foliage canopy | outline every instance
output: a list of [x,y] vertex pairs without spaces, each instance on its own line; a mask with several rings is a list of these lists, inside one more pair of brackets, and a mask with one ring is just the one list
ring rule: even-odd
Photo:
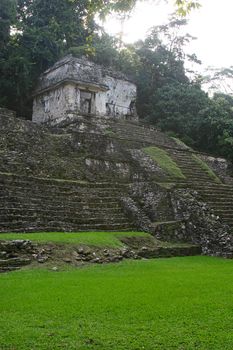
[[[199,76],[191,80],[185,67],[185,61],[199,62],[195,54],[187,56],[184,49],[185,45],[193,39],[189,34],[180,34],[180,28],[184,28],[187,22],[185,18],[173,16],[168,24],[154,27],[145,40],[129,45],[119,47],[119,40],[106,34],[96,22],[96,13],[103,17],[112,12],[125,13],[134,7],[136,0],[100,0],[94,1],[84,0],[6,0],[1,0],[0,7],[0,105],[17,111],[18,115],[31,117],[31,93],[40,74],[65,54],[72,53],[79,56],[86,55],[96,62],[106,65],[110,65],[126,73],[134,79],[138,86],[138,98],[137,105],[139,116],[145,121],[153,124],[197,149],[228,157],[233,160],[233,97],[223,94],[216,94],[211,100],[201,88]],[[200,5],[197,1],[183,0],[175,0],[176,6],[179,14],[183,15]],[[232,69],[226,69],[213,77],[221,75],[232,74]]]

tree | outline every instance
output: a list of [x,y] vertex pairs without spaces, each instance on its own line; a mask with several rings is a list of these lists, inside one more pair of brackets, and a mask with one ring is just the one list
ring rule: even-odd
[[[97,60],[105,52],[106,56],[105,60],[117,64],[115,59],[110,56],[114,53],[116,57],[120,57],[120,62],[126,62],[129,58],[133,51],[128,55],[127,50],[122,54],[115,49],[113,41],[111,48],[110,40],[106,35],[101,37],[99,34],[100,30],[95,21],[95,16],[97,13],[103,18],[106,14],[114,12],[124,13],[131,10],[134,6],[137,0],[95,0],[97,1],[83,0],[1,0],[0,6],[0,105],[10,108],[15,109],[19,115],[27,115],[29,118],[31,114],[31,100],[30,95],[40,74],[62,56],[67,52],[78,51],[81,53],[93,53],[93,47],[96,51]],[[183,1],[177,0],[176,3],[181,14],[182,7],[184,11],[188,11],[192,8],[190,0]],[[128,67],[133,73],[134,69],[128,60]],[[106,47],[107,39],[109,42]]]
[[181,28],[186,25],[187,21],[173,16],[167,25],[157,26],[153,28],[144,42],[137,43],[136,48],[136,52],[140,59],[141,65],[140,69],[138,70],[136,79],[138,86],[138,109],[140,117],[148,117],[151,121],[152,115],[154,118],[154,105],[157,103],[156,92],[164,86],[178,84],[190,84],[184,66],[184,62],[186,58],[184,51],[184,47],[192,38],[189,34],[183,35],[179,34]]
[[187,0],[176,0],[175,3],[177,7],[177,13],[182,16],[185,16],[189,13],[194,9],[196,9],[200,7],[201,6],[199,1]]
[[222,91],[226,94],[232,94],[233,92],[233,66],[229,67],[227,67],[219,69],[213,68],[208,68],[205,74],[202,78],[202,84],[208,88],[208,90],[214,93],[221,91]]
[[[1,0],[0,4],[1,22],[0,21],[1,29],[0,44],[3,48],[0,54],[0,101],[1,105],[9,108],[15,109],[19,115],[27,115],[29,118],[31,114],[31,100],[30,95],[40,74],[72,48],[79,48],[79,51],[88,52],[92,50],[92,38],[97,38],[99,28],[95,22],[95,16],[98,11],[103,15],[111,11],[125,11],[129,9],[134,5],[135,1],[127,0],[113,1],[99,0],[95,1],[85,0],[18,0],[16,5],[16,0]],[[14,29],[10,34],[12,24],[16,25]]]
[[1,0],[0,5],[0,50],[3,50],[4,47],[7,43],[9,39],[11,26],[15,23],[16,15],[16,0]]

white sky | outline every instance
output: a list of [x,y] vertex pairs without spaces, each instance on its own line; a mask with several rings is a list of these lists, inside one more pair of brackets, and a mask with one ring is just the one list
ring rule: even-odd
[[[198,10],[194,10],[189,17],[189,23],[186,29],[188,33],[197,38],[188,49],[188,53],[196,53],[198,57],[203,63],[203,68],[209,66],[214,66],[219,68],[224,67],[233,66],[233,45],[232,40],[233,30],[233,0],[201,0],[202,4],[202,8]],[[124,41],[130,43],[144,38],[148,29],[155,25],[159,25],[167,22],[168,15],[174,12],[173,1],[169,0],[168,4],[162,0],[159,0],[159,5],[153,0],[143,1],[137,5],[132,14],[130,19],[124,24]],[[115,34],[120,32],[121,28],[120,22],[113,18],[109,18],[105,25],[106,31],[111,34]]]

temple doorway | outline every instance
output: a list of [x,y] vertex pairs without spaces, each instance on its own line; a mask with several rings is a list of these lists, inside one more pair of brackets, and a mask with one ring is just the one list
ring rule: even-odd
[[80,94],[80,112],[84,114],[93,114],[94,112],[94,106],[95,94],[91,92],[87,91],[82,91],[81,89]]

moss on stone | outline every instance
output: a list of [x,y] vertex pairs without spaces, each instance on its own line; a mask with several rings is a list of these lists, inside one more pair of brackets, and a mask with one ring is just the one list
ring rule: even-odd
[[162,188],[169,190],[173,188],[174,188],[175,184],[176,183],[169,183],[165,182],[167,183],[160,182],[156,182],[156,184],[160,186]]
[[195,154],[192,154],[193,159],[198,163],[202,170],[203,170],[208,173],[209,177],[215,182],[220,184],[221,183],[222,183],[220,179],[218,177],[208,165],[200,158]]
[[110,129],[106,129],[104,133],[105,135],[110,137],[113,136],[113,137],[116,136],[116,133]]
[[181,179],[185,179],[185,177],[182,172],[180,168],[178,166],[171,158],[166,151],[157,147],[147,147],[143,149],[145,153],[151,157],[156,163],[172,177]]

